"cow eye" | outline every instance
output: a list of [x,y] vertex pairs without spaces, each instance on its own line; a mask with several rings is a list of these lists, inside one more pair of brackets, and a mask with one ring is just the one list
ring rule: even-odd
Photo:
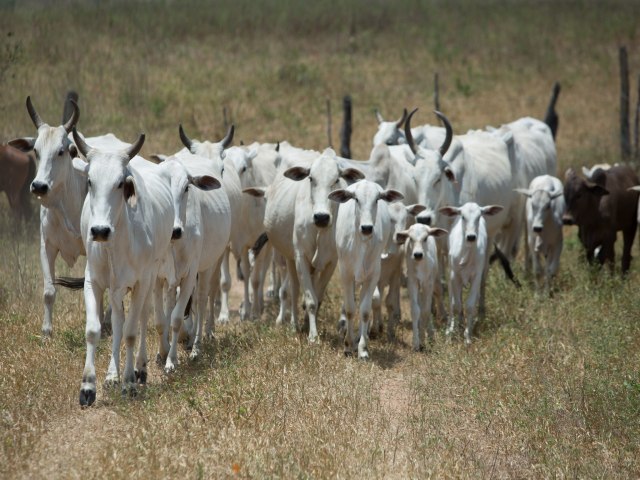
[[90,178],[89,180],[88,178],[87,183],[88,188],[91,188],[92,184]]
[[247,168],[246,166],[243,166],[241,173],[242,171],[242,173],[246,172]]
[[187,185],[184,190],[184,192],[185,194],[188,190],[189,185],[187,183]]
[[438,177],[438,178],[434,183],[433,185],[435,186],[439,184],[437,183],[440,183],[441,179],[441,177]]
[[62,156],[64,153],[64,148],[61,148],[58,153],[58,156]]
[[121,189],[123,187],[124,181],[121,181],[118,185],[118,187],[116,188]]
[[313,183],[313,179],[310,175],[309,177],[309,181],[312,183]]

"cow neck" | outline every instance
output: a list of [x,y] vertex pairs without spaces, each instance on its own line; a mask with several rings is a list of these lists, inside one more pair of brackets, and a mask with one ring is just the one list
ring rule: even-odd
[[72,173],[67,177],[61,187],[55,191],[53,199],[51,199],[48,206],[42,206],[48,209],[69,232],[75,237],[80,238],[80,222],[82,209],[87,192],[87,181],[86,176],[72,169]]

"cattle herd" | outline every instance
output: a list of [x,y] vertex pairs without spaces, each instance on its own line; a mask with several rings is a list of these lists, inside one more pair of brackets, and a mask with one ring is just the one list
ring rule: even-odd
[[[622,273],[629,269],[631,248],[637,226],[638,178],[628,166],[600,165],[579,175],[571,169],[566,172],[564,184],[556,177],[555,123],[528,117],[456,136],[445,114],[434,112],[443,126],[411,126],[417,109],[395,121],[386,121],[377,113],[379,125],[369,159],[360,161],[340,157],[330,148],[320,152],[295,147],[286,142],[232,147],[234,127],[218,142],[191,140],[180,125],[179,136],[185,148],[172,155],[154,155],[147,160],[138,155],[146,139],[143,134],[131,145],[110,134],[85,138],[76,128],[81,113],[76,102],[69,100],[70,110],[59,127],[44,123],[28,97],[27,110],[37,130],[36,136],[12,140],[0,153],[4,171],[27,160],[9,161],[4,157],[32,151],[39,163],[29,190],[40,200],[40,255],[44,281],[43,336],[52,335],[56,285],[83,288],[86,314],[86,358],[80,393],[80,405],[91,405],[96,399],[95,353],[103,326],[112,324],[112,352],[105,383],[122,383],[123,391],[132,392],[147,379],[146,324],[152,305],[159,341],[158,361],[168,373],[178,368],[178,345],[186,341],[192,359],[201,354],[202,342],[213,335],[215,324],[229,322],[230,253],[236,260],[245,291],[239,314],[242,320],[262,318],[265,291],[281,300],[276,324],[288,323],[297,330],[308,324],[308,342],[317,342],[319,310],[336,266],[344,297],[337,328],[344,337],[344,353],[369,358],[369,336],[381,333],[385,316],[387,336],[392,340],[400,317],[401,280],[406,276],[415,351],[424,348],[424,330],[432,340],[435,334],[432,310],[446,325],[446,336],[456,334],[459,322],[464,325],[464,343],[471,344],[475,320],[484,313],[486,276],[493,254],[507,267],[523,244],[525,252],[525,272],[532,273],[539,294],[549,294],[558,269],[563,242],[562,225],[576,224],[588,260],[613,265],[616,231],[623,231]],[[55,263],[58,253],[71,267],[80,256],[88,257],[83,279],[56,278]],[[124,336],[126,358],[120,374],[120,347]],[[7,191],[11,205],[19,201],[20,192]],[[108,290],[108,309],[104,311],[104,294]],[[126,313],[124,298],[131,293]],[[133,352],[139,335],[138,355]]]

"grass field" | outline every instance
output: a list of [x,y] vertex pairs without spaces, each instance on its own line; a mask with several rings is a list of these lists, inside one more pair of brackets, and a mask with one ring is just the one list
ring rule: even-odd
[[[639,265],[635,262],[626,281],[585,267],[575,230],[567,229],[561,269],[553,299],[536,298],[528,284],[518,291],[494,268],[488,281],[486,319],[478,325],[478,340],[467,350],[461,341],[445,342],[441,326],[434,346],[427,353],[412,353],[406,304],[398,343],[372,342],[370,363],[345,358],[335,329],[341,293],[335,281],[320,314],[321,345],[274,327],[275,305],[270,305],[262,323],[241,323],[237,319],[221,329],[198,362],[190,363],[181,351],[179,372],[167,378],[153,365],[148,384],[134,400],[99,386],[95,407],[80,410],[78,394],[84,359],[84,304],[80,292],[59,291],[55,307],[53,340],[43,343],[40,335],[42,308],[37,228],[15,230],[1,200],[0,235],[0,477],[5,478],[525,478],[637,478],[640,474],[640,331]],[[65,92],[72,87],[80,93],[80,131],[92,136],[110,131],[130,142],[143,130],[148,136],[142,155],[179,150],[178,122],[195,138],[221,138],[224,133],[222,111],[226,106],[238,128],[237,141],[286,141],[315,150],[326,147],[325,99],[332,100],[336,144],[341,96],[350,92],[354,103],[353,155],[367,158],[376,126],[373,110],[378,107],[386,117],[399,117],[402,107],[420,107],[415,123],[431,122],[433,73],[440,72],[441,106],[457,132],[544,113],[553,82],[560,81],[558,152],[560,168],[618,160],[618,46],[628,45],[634,92],[640,64],[640,3],[620,1],[584,2],[361,0],[303,2],[285,0],[86,2],[0,1],[2,24],[0,51],[0,139],[35,134],[23,102],[28,94],[45,121],[58,124]],[[106,373],[111,338],[104,338],[97,354],[98,383]],[[71,270],[59,260],[59,274],[82,274],[83,260]],[[237,307],[240,288],[235,286],[233,306]],[[149,352],[157,351],[153,333]]]

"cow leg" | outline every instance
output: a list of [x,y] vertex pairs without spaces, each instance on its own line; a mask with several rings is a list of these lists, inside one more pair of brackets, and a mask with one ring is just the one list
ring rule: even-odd
[[172,295],[175,295],[175,291],[171,291],[171,289],[164,280],[158,277],[155,281],[155,287],[152,292],[154,303],[154,314],[155,326],[159,342],[159,350],[155,360],[159,365],[163,364],[169,351],[168,330],[167,313],[166,315],[167,308],[171,303],[170,299]]
[[141,313],[143,313],[147,296],[150,286],[150,281],[145,279],[140,281],[133,289],[131,295],[131,301],[123,326],[123,331],[125,342],[126,351],[125,356],[125,363],[123,373],[122,393],[125,394],[135,395],[137,389],[137,385],[134,364],[134,352],[139,320]]
[[[216,267],[212,276],[206,275],[201,275],[197,282],[195,298],[196,306],[196,312],[195,333],[190,355],[190,360],[195,360],[201,353],[207,302],[214,291],[211,287],[211,281],[207,281],[207,277],[212,279],[215,277],[220,278],[219,270]],[[210,325],[207,317],[207,336],[213,336],[213,321]]]
[[536,291],[539,292],[541,287],[541,282],[542,268],[540,258],[541,257],[539,253],[534,251],[532,254],[532,262],[534,282]]
[[412,331],[413,335],[412,344],[414,351],[420,351],[420,319],[421,315],[420,302],[420,293],[417,278],[410,276],[408,280],[407,288],[410,301],[412,325]]
[[273,249],[271,255],[265,257],[270,258],[269,262],[270,266],[270,282],[267,288],[267,297],[274,298],[281,288],[281,284],[283,280],[279,272],[276,255],[278,255]]
[[148,317],[151,304],[152,288],[148,287],[140,317],[139,327],[140,334],[138,352],[136,357],[135,372],[134,370],[136,382],[143,385],[146,384],[147,378],[147,366],[148,360],[146,344]]
[[[215,266],[202,273],[199,277],[196,286],[196,291],[201,292],[196,294],[196,298],[202,295],[205,295],[196,301],[196,318],[200,318],[201,328],[202,330],[206,318],[206,337],[210,339],[214,338],[214,330],[215,324],[214,319],[216,294],[220,289],[221,269],[222,257],[219,263]],[[207,315],[207,296],[209,304],[209,311]]]
[[462,321],[462,283],[452,272],[449,286],[449,290],[451,309],[449,323],[446,330],[446,335],[451,336],[456,331],[457,321]]
[[623,230],[623,245],[622,262],[621,266],[623,276],[629,270],[631,261],[631,251],[637,228],[637,226],[634,222],[633,228],[630,228]]
[[376,301],[376,299],[373,300],[372,324],[372,328],[370,334],[373,339],[379,332],[382,332],[382,322],[383,324],[382,315],[382,303],[381,299],[384,295],[388,282],[382,279],[378,282],[377,290],[381,298]]
[[441,280],[439,273],[435,275],[436,280],[435,280],[433,292],[434,298],[436,305],[438,317],[442,323],[445,323],[447,318],[447,314],[445,306],[445,301],[444,284]]
[[287,273],[289,280],[290,290],[291,322],[291,328],[293,332],[297,331],[298,325],[298,310],[299,288],[300,287],[295,265],[295,260],[287,260]]
[[279,311],[278,315],[276,319],[276,325],[281,325],[289,311],[290,307],[289,277],[286,273],[279,289],[279,298],[280,302]]
[[437,275],[432,274],[431,277],[427,279],[427,282],[423,289],[423,293],[421,296],[421,324],[427,328],[428,337],[430,342],[435,342],[435,330],[433,320],[432,309],[431,311],[433,296],[434,286],[438,281]]
[[355,342],[353,327],[355,312],[355,288],[353,280],[342,276],[342,282],[344,298],[343,306],[344,312],[344,354],[350,357],[353,353],[353,346]]
[[529,243],[529,229],[527,224],[524,229],[524,254],[525,258],[524,267],[525,276],[528,276],[530,274],[532,267],[532,255],[534,255],[534,250]]
[[250,317],[251,308],[250,293],[249,289],[251,280],[251,270],[248,253],[248,249],[244,248],[240,254],[240,259],[239,266],[241,270],[243,278],[243,285],[244,297],[243,302],[240,308],[240,317],[241,321],[247,321]]
[[42,334],[45,339],[51,336],[53,327],[52,323],[53,305],[55,301],[56,294],[56,290],[53,283],[55,276],[55,261],[59,251],[52,245],[44,240],[44,238],[41,233],[41,239],[40,256],[43,275],[44,287],[43,291],[44,309],[44,316],[42,326]]
[[193,293],[196,283],[196,271],[190,273],[182,281],[180,285],[180,292],[174,307],[171,312],[171,321],[172,337],[169,352],[166,360],[164,369],[166,373],[170,373],[174,371],[177,365],[177,353],[179,333],[182,327],[184,312],[190,297]]
[[254,262],[250,277],[252,290],[251,317],[254,320],[258,320],[261,318],[264,308],[264,282],[270,265],[271,251],[254,258]]
[[126,290],[120,289],[110,290],[110,300],[112,311],[112,326],[113,330],[112,337],[112,353],[105,381],[105,386],[111,386],[119,383],[119,369],[120,349],[122,340],[124,320],[124,304],[123,302]]
[[376,290],[379,273],[379,266],[376,274],[376,272],[364,282],[361,290],[360,301],[360,307],[359,311],[360,317],[360,339],[358,345],[358,358],[366,361],[369,357],[368,347],[369,333],[369,323],[371,318],[372,304],[374,294]]
[[472,282],[465,306],[465,310],[467,319],[467,324],[464,333],[465,344],[470,346],[472,339],[477,311],[478,300],[482,290],[483,279],[481,275],[476,275]]
[[84,407],[92,405],[96,398],[96,383],[95,360],[95,354],[101,331],[101,326],[99,318],[99,310],[101,306],[104,290],[93,284],[88,270],[85,271],[84,295],[86,314],[86,326],[85,330],[86,344],[86,357],[79,398],[80,405]]
[[218,322],[221,324],[229,322],[229,293],[231,286],[231,278],[229,266],[230,248],[227,247],[223,255],[220,273],[220,311],[218,317]]
[[309,321],[309,328],[308,341],[313,343],[319,341],[318,337],[316,321],[317,307],[317,297],[310,271],[309,265],[303,255],[296,253],[295,263],[299,277],[300,285],[302,289],[306,315],[308,315]]
[[[489,267],[489,260],[490,256],[487,251],[484,256],[484,266],[481,273],[480,277],[480,285],[479,302],[478,313],[481,318],[484,318],[486,310],[485,296],[486,292],[486,284],[488,275]],[[491,245],[493,245],[493,238],[487,238],[487,248]]]

